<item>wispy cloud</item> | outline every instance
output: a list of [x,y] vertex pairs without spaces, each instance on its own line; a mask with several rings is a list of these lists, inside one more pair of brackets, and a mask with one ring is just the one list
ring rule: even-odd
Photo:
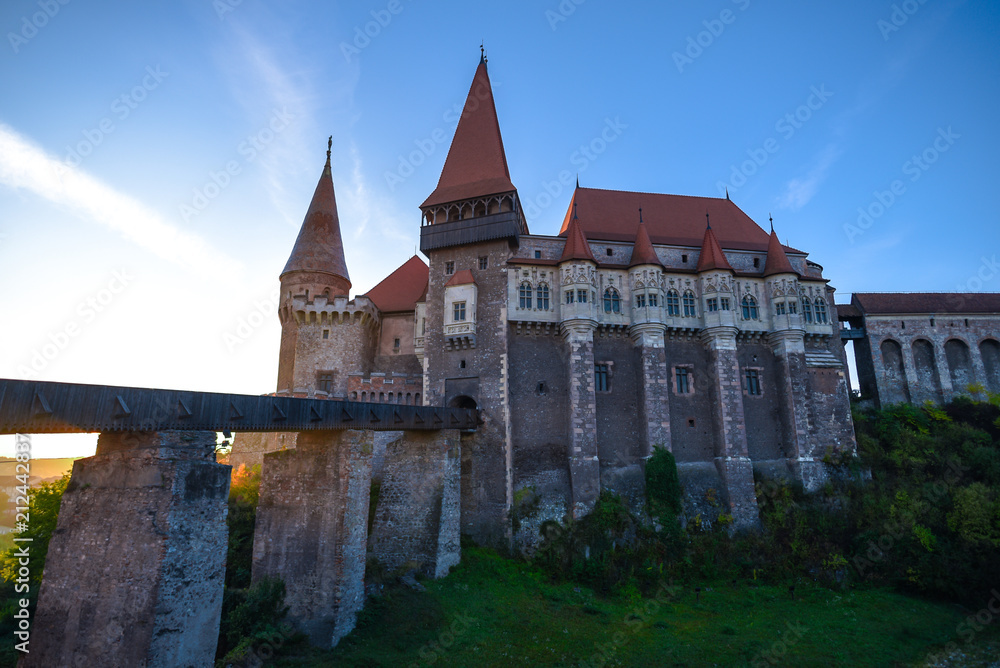
[[160,257],[200,273],[228,276],[243,269],[240,263],[213,249],[199,236],[179,229],[165,222],[162,216],[131,197],[116,190],[78,168],[65,165],[59,159],[49,155],[7,125],[0,123],[0,184],[11,188],[29,190],[55,204],[66,208],[74,214],[102,225],[121,234],[125,238]]
[[791,179],[786,185],[783,194],[778,197],[778,207],[799,210],[808,203],[815,194],[820,184],[825,180],[828,170],[843,152],[836,145],[831,144],[824,148],[813,162],[813,165],[804,176]]

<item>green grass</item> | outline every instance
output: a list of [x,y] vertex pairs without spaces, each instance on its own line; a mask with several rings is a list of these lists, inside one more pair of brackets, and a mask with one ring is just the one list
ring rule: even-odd
[[297,643],[285,647],[275,666],[498,666],[736,666],[880,666],[911,665],[949,641],[956,640],[956,629],[964,615],[957,606],[912,598],[884,589],[837,591],[809,584],[797,584],[793,595],[786,586],[757,585],[750,581],[701,584],[700,596],[691,584],[668,593],[666,582],[659,601],[627,592],[605,599],[573,583],[553,584],[534,568],[479,549],[463,549],[463,563],[445,579],[424,583],[428,591],[420,593],[394,585],[382,598],[369,601],[355,631],[330,652]]

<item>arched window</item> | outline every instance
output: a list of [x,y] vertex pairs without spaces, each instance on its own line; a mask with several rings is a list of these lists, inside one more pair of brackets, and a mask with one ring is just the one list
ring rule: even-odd
[[827,304],[824,298],[818,297],[815,301],[815,312],[816,322],[822,324],[827,323]]
[[606,288],[604,295],[604,308],[605,312],[621,313],[621,302],[619,293],[613,288]]
[[683,296],[684,317],[696,317],[696,302],[694,294],[691,290],[687,290]]
[[747,295],[742,299],[742,316],[744,320],[755,320],[759,319],[759,311],[757,303],[754,297]]
[[813,321],[813,314],[811,302],[808,298],[802,298],[802,306],[804,322],[807,324],[811,324]]
[[675,317],[680,315],[680,298],[678,292],[672,289],[673,290],[668,291],[666,299],[667,311],[667,315]]
[[532,287],[527,281],[520,284],[519,293],[519,308],[526,309],[530,309],[532,306]]
[[540,310],[549,310],[550,306],[549,299],[549,287],[544,282],[538,286],[536,292],[537,300],[537,308]]

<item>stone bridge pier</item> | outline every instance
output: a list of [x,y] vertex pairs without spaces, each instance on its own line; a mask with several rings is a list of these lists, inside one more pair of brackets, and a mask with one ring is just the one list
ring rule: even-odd
[[[255,529],[252,580],[273,577],[284,579],[289,620],[317,646],[332,647],[353,629],[365,599],[364,577],[368,551],[373,432],[357,430],[300,431],[296,448],[265,454]],[[412,565],[432,577],[442,577],[459,559],[460,470],[459,431],[408,431],[387,446],[385,470],[375,513],[373,536],[374,554],[391,569]]]
[[223,594],[228,534],[226,519],[231,467],[215,463],[215,432],[206,431],[101,433],[95,456],[74,462],[71,480],[62,499],[57,525],[50,541],[36,615],[31,630],[30,653],[24,656],[19,666],[212,666],[216,650]]

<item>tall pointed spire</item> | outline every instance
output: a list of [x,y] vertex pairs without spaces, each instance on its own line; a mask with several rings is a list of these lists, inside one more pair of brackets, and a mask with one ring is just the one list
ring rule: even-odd
[[791,264],[774,230],[772,221],[766,261],[763,276],[766,277],[783,273],[796,273]]
[[713,270],[727,270],[735,273],[732,267],[729,263],[711,227],[708,218],[708,213],[706,213],[706,219],[707,223],[697,267],[698,272]]
[[436,188],[420,208],[478,197],[512,192],[516,189],[511,182],[485,58],[484,49],[478,67]]
[[332,135],[328,141],[327,158],[321,175],[292,251],[284,268],[281,273],[282,277],[292,272],[306,272],[318,274],[327,274],[339,280],[328,281],[334,289],[336,294],[347,294],[351,285],[347,268],[340,228],[331,168]]
[[663,266],[656,254],[647,231],[646,226],[642,218],[642,210],[640,207],[639,212],[639,223],[632,255],[629,265],[630,268],[639,265],[650,265]]
[[596,264],[598,264],[590,248],[579,222],[575,204],[574,206],[574,212],[567,231],[567,237],[563,252],[559,262],[563,262],[573,260],[588,260]]

